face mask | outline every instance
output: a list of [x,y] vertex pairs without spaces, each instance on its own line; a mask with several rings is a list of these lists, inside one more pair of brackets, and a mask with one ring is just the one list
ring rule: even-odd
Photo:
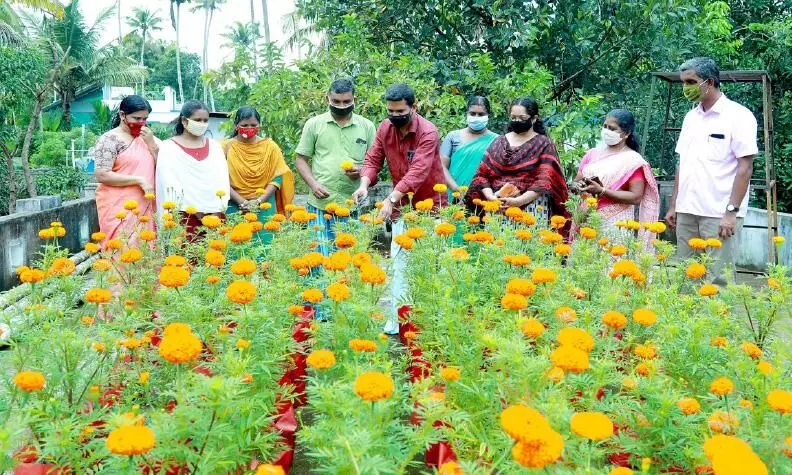
[[334,116],[341,117],[345,117],[349,115],[353,112],[354,108],[354,103],[344,108],[337,107],[330,104],[329,107],[330,111]]
[[206,132],[208,128],[208,123],[199,122],[187,118],[188,123],[185,129],[191,134],[198,137],[203,136]]
[[696,102],[700,101],[704,94],[700,86],[704,84],[707,81],[702,81],[704,82],[698,84],[692,85],[687,84],[683,85],[683,94],[689,101]]
[[533,121],[529,120],[512,120],[510,123],[510,128],[514,133],[520,134],[528,131],[532,129],[533,125]]
[[244,139],[249,139],[254,137],[258,134],[260,127],[237,127],[237,131],[239,135]]
[[142,128],[146,126],[146,121],[143,121],[131,123],[125,119],[124,122],[130,131],[130,135],[134,138],[140,136]]
[[389,115],[388,118],[395,127],[399,128],[403,127],[409,123],[412,114],[410,113],[403,115]]
[[488,116],[475,116],[467,115],[467,124],[470,129],[474,131],[479,131],[483,130],[487,127],[488,123]]
[[619,133],[603,127],[601,130],[601,138],[602,142],[610,146],[618,145],[622,140],[621,134]]

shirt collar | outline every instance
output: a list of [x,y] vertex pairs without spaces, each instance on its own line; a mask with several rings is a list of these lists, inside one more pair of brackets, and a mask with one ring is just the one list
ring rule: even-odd
[[721,114],[723,110],[728,99],[725,94],[721,93],[721,95],[719,98],[708,111],[704,111],[700,102],[697,108],[698,112],[702,115],[706,115],[710,113]]
[[[347,123],[342,127],[346,127],[357,124],[357,115],[353,112],[350,116],[350,117]],[[331,112],[327,111],[329,112],[324,113],[326,114],[326,122],[329,123],[333,123],[341,127],[336,121],[333,117]]]
[[419,121],[420,117],[417,113],[418,112],[413,111],[412,114],[411,120],[409,124],[407,133],[417,133],[419,125]]

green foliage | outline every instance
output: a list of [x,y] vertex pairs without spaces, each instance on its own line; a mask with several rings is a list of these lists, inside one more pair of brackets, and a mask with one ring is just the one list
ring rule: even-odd
[[37,191],[42,195],[60,195],[64,201],[78,198],[83,187],[86,181],[86,174],[81,170],[68,166],[61,165],[51,169],[45,173],[36,176],[36,183]]
[[31,155],[31,164],[35,166],[55,166],[64,164],[67,160],[67,149],[61,137],[49,135],[40,142],[35,153]]
[[42,113],[41,118],[41,125],[43,130],[47,132],[56,132],[61,129],[61,125],[63,122],[61,112],[57,111],[53,111]]
[[[7,167],[4,163],[0,168],[0,216],[8,215],[9,210],[9,200],[10,192]],[[15,169],[15,179],[17,194],[17,199],[26,198],[27,196],[27,192],[23,176],[20,169]]]
[[108,106],[104,104],[101,100],[97,100],[92,104],[94,112],[94,117],[90,126],[93,133],[100,135],[108,131],[112,128],[112,122],[114,115]]
[[167,124],[152,124],[149,126],[156,137],[162,140],[165,140],[173,136],[174,132],[173,127]]
[[20,140],[23,131],[28,122],[32,108],[33,100],[31,91],[40,84],[41,79],[45,72],[42,57],[34,48],[28,47],[11,48],[7,47],[0,47],[0,140],[4,141],[9,149],[13,150]]
[[[176,63],[176,48],[175,43],[161,40],[147,42],[144,54],[144,62],[150,74],[146,84],[146,91],[161,93],[164,86],[169,86],[178,92],[178,85]],[[187,97],[191,94],[200,75],[200,55],[181,51],[181,63],[183,87]],[[136,47],[139,49],[139,42]]]

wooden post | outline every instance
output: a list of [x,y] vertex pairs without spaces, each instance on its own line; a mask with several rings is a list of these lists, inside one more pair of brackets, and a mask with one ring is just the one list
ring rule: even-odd
[[[672,89],[672,84],[669,80],[668,85],[666,99],[665,114],[663,124],[663,128],[661,136],[660,155],[660,165],[662,169],[665,162],[665,144],[669,118],[671,97]],[[676,166],[674,163],[674,170],[671,171],[671,176],[673,177],[675,170]]]
[[776,181],[774,159],[772,93],[772,87],[770,79],[767,74],[762,74],[763,98],[764,140],[765,166],[766,198],[768,221],[768,262],[778,264],[778,257],[773,239],[778,230],[778,226]]

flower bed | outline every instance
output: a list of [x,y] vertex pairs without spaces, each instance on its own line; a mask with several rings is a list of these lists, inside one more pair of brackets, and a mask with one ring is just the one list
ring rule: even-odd
[[[369,215],[339,224],[335,251],[327,258],[316,252],[310,213],[297,207],[267,223],[204,220],[205,238],[188,244],[179,225],[166,215],[159,234],[137,233],[142,246],[130,248],[124,239],[85,246],[87,251],[100,254],[86,290],[54,240],[35,267],[20,269],[20,278],[33,286],[30,306],[8,321],[14,321],[12,347],[3,360],[9,377],[2,388],[3,454],[1,469],[25,470],[36,464],[69,473],[216,473],[287,473],[297,455],[317,473],[517,473],[529,467],[556,473],[784,473],[792,468],[792,427],[788,348],[782,336],[788,331],[790,282],[783,267],[775,267],[757,290],[746,286],[713,287],[705,281],[715,240],[696,242],[702,253],[679,268],[667,265],[672,246],[656,241],[646,250],[634,230],[660,231],[662,223],[620,223],[620,229],[605,235],[596,213],[576,212],[570,243],[558,232],[569,224],[555,216],[549,229],[518,209],[496,214],[497,206],[483,202],[484,217],[466,217],[458,207],[406,213],[407,232],[398,240],[408,260],[409,301],[400,309],[400,342],[380,333],[389,310],[380,304],[388,292],[388,260],[370,251],[378,222]],[[264,228],[277,233],[266,250],[256,243],[252,232]],[[344,218],[350,210],[340,206],[329,210]],[[328,322],[311,318],[319,306]],[[118,219],[136,219],[133,208]],[[44,232],[56,240],[60,230]]]

